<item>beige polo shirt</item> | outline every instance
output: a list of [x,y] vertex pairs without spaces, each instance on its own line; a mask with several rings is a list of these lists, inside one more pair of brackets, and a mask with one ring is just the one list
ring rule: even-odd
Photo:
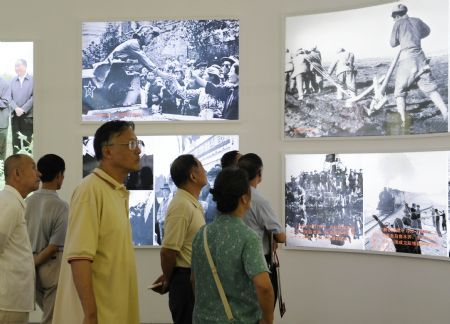
[[79,259],[92,260],[92,268],[93,288],[97,306],[98,322],[112,324],[139,324],[139,318],[137,280],[134,250],[132,245],[131,230],[128,214],[128,204],[129,194],[124,185],[119,183],[102,170],[97,168],[89,176],[85,177],[79,186],[75,190],[70,204],[69,221],[65,243],[63,259],[69,262],[62,262],[53,320],[54,323],[77,324],[82,322],[83,312],[72,278],[70,262]]
[[188,192],[182,189],[177,189],[177,191],[170,203],[167,212],[165,222],[165,231],[162,246],[169,249],[174,250],[179,252],[176,258],[176,266],[178,267],[191,268],[192,243],[193,239],[198,230],[205,224],[203,209],[197,198],[196,198]]

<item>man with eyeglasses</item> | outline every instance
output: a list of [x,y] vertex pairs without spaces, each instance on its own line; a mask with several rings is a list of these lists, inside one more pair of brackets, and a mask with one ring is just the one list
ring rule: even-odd
[[94,139],[95,156],[100,166],[82,180],[81,184],[75,189],[70,206],[69,222],[59,281],[53,322],[69,324],[114,323],[139,324],[137,280],[134,251],[132,243],[131,229],[128,217],[129,193],[123,184],[129,172],[139,170],[142,141],[138,140],[134,132],[134,123],[125,121],[111,121],[102,125],[96,132]]

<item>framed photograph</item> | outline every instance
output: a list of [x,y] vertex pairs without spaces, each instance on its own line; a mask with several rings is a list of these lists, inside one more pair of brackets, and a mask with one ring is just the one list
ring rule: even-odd
[[90,22],[82,23],[82,121],[104,121],[114,119],[120,119],[138,121],[223,121],[239,119],[239,21],[234,19],[221,20],[168,20],[146,21]]
[[[216,176],[221,169],[220,160],[223,154],[232,150],[239,150],[239,137],[235,135],[175,135],[171,136],[138,136],[144,143],[141,154],[141,170],[130,174],[126,180],[125,184],[130,193],[129,214],[132,230],[134,246],[155,246],[160,245],[164,236],[164,229],[165,213],[170,202],[177,189],[170,176],[170,165],[175,158],[182,154],[192,154],[200,160],[207,172],[208,184],[202,189],[199,200],[204,210],[206,223],[211,222],[217,214],[216,207],[209,190],[213,185]],[[83,176],[88,175],[97,165],[93,145],[93,136],[87,136],[82,138],[83,146]]]
[[33,154],[33,92],[34,88],[33,73],[33,42],[0,42],[0,188],[4,187],[4,160],[10,155],[16,153],[21,153],[31,155]]
[[366,197],[364,201],[364,215],[365,245],[367,250],[376,251],[409,253],[434,256],[447,256],[447,232],[446,228],[448,203],[448,152],[415,152],[408,153],[368,154],[364,159],[366,170]]
[[365,8],[310,15],[285,17],[284,111],[284,130],[285,138],[375,136],[445,133],[449,131],[448,114],[448,89],[449,3],[445,0],[406,0]]
[[288,154],[285,158],[285,221],[288,247],[328,248],[397,253],[444,257],[449,255],[447,234],[449,185],[449,151],[431,152],[382,153],[376,154]]
[[285,161],[286,172],[285,195],[285,218],[287,241],[287,246],[298,247],[314,247],[364,250],[363,221],[363,207],[364,195],[363,184],[364,172],[362,160],[359,155],[315,154],[313,155],[287,155]]

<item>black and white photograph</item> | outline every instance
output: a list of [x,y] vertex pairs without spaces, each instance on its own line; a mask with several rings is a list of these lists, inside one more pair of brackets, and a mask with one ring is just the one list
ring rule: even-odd
[[[164,221],[167,208],[177,189],[170,176],[170,165],[177,156],[184,154],[192,154],[201,162],[207,173],[208,184],[202,189],[199,199],[205,213],[205,222],[211,223],[218,212],[209,190],[213,186],[215,178],[220,171],[220,160],[223,154],[230,151],[239,149],[239,137],[235,135],[170,135],[166,136],[137,136],[142,141],[141,156],[141,170],[135,173],[130,173],[124,184],[130,192],[130,201],[129,205],[131,226],[133,234],[133,241],[136,246],[161,245],[164,234]],[[83,177],[89,174],[97,165],[93,145],[93,136],[86,136],[82,138],[83,144]]]
[[174,121],[226,121],[239,119],[239,19],[224,19],[220,20],[164,20],[144,21],[82,22],[82,121],[105,121],[114,119],[167,122]]
[[365,174],[364,189],[364,215],[365,249],[369,251],[375,251],[435,256],[447,256],[447,235],[448,185],[448,152],[432,152],[367,154],[363,156]]
[[[450,153],[449,151],[448,160],[448,203],[447,216],[442,219],[443,224],[442,225],[445,230],[447,230],[447,222],[450,221],[449,217],[450,213],[449,214],[450,210]],[[449,258],[450,256],[450,237],[448,234],[447,237],[447,245],[449,252]]]
[[129,214],[132,231],[132,238],[134,246],[149,246],[153,245],[154,234],[154,191],[140,190],[130,191],[129,202]]
[[329,248],[362,250],[364,246],[362,214],[363,214],[363,180],[365,173],[362,162],[359,155],[347,154],[290,154],[285,156],[285,220],[287,240],[285,244],[289,247],[306,247]]
[[34,88],[33,75],[33,42],[4,42],[0,41],[0,188],[4,187],[4,160],[9,156],[16,153],[31,155],[33,154],[33,92]]
[[[153,190],[153,155],[148,153],[149,149],[146,147],[144,141],[141,146],[140,165],[140,170],[138,171],[129,173],[129,174],[126,180],[125,185],[128,190]],[[85,136],[82,140],[83,144],[83,177],[84,177],[91,173],[92,170],[97,167],[98,163],[95,157],[95,153],[93,143],[94,138]]]
[[378,136],[444,133],[449,132],[448,107],[449,0],[406,0],[371,7],[310,15],[285,17],[284,109],[284,138]]

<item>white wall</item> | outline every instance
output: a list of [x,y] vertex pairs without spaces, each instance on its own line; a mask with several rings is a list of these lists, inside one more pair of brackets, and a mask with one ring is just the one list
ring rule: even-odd
[[[190,1],[178,0],[155,1],[145,0],[61,1],[11,1],[3,4],[0,14],[0,41],[35,41],[35,147],[36,157],[52,152],[62,155],[67,162],[66,182],[62,194],[67,200],[81,177],[81,135],[93,134],[98,124],[80,124],[81,98],[81,21],[153,19],[239,18],[241,23],[240,51],[241,71],[240,109],[241,122],[217,125],[193,124],[166,125],[139,124],[136,131],[143,135],[161,134],[219,133],[236,133],[240,135],[241,150],[246,153],[252,151],[261,155],[265,164],[265,172],[261,190],[270,200],[275,210],[282,214],[283,184],[283,153],[370,152],[388,152],[406,150],[446,150],[450,148],[449,136],[386,139],[382,138],[294,141],[284,141],[282,135],[283,87],[282,83],[283,55],[283,16],[288,15],[344,9],[388,2],[371,0],[342,0],[338,1],[312,0],[194,0]],[[288,309],[284,319],[276,319],[279,323],[333,324],[364,323],[368,324],[389,323],[429,324],[449,323],[450,279],[450,262],[435,260],[350,253],[336,253],[312,251],[284,250],[279,253],[282,264],[283,289]],[[136,251],[138,263],[142,322],[170,322],[170,316],[167,305],[167,298],[148,292],[144,287],[160,273],[159,249],[140,249]],[[33,314],[32,319],[36,321],[37,315]]]

